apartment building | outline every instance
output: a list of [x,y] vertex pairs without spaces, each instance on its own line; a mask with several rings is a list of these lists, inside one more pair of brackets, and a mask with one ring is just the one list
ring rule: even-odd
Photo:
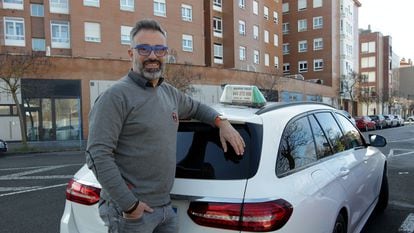
[[389,36],[385,36],[378,32],[372,32],[370,28],[366,30],[360,30],[360,63],[361,65],[359,73],[364,77],[362,85],[361,98],[358,109],[358,112],[365,115],[370,114],[386,114],[390,113],[394,101],[392,97],[396,94],[394,86],[396,85],[397,77],[393,78],[393,65],[392,38]]
[[282,3],[278,0],[225,0],[204,0],[206,29],[210,28],[213,30],[206,30],[206,66],[229,68],[266,73],[281,74],[282,51],[280,41],[282,41],[282,25],[280,16]]
[[282,10],[283,14],[283,22],[282,26],[283,36],[283,75],[298,75],[306,80],[333,87],[338,96],[338,104],[348,111],[353,103],[343,102],[350,99],[347,88],[352,72],[358,70],[358,9],[361,5],[359,1],[355,0],[334,0],[330,1],[316,0],[283,0]]

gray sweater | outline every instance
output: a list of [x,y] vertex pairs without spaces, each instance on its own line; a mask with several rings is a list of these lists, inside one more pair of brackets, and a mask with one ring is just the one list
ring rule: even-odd
[[214,125],[214,120],[218,113],[211,108],[194,100],[160,79],[157,87],[150,86],[145,79],[135,72],[130,71],[128,75],[119,80],[101,95],[95,103],[89,115],[89,132],[86,156],[87,165],[92,170],[102,187],[101,198],[114,201],[117,205],[125,211],[129,208],[138,200],[142,201],[153,207],[165,205],[170,202],[170,192],[174,181],[176,164],[176,142],[179,119],[192,118]]

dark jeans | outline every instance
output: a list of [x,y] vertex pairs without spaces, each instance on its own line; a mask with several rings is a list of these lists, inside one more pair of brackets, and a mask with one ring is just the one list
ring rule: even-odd
[[100,216],[108,228],[108,233],[178,233],[178,220],[177,215],[173,209],[171,204],[159,207],[151,207],[155,210],[152,213],[146,212],[144,214],[141,218],[137,219],[127,219],[123,218],[121,209],[112,202],[104,201],[99,208],[99,212]]

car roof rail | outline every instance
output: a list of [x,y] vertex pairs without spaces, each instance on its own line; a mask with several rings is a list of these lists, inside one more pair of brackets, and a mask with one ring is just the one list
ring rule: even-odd
[[275,110],[288,107],[300,105],[321,105],[331,107],[333,108],[333,106],[322,102],[303,101],[298,101],[296,102],[276,102],[266,105],[256,112],[257,115],[259,115]]

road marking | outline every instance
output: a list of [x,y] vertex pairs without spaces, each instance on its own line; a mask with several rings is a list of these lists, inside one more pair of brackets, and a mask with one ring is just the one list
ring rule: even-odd
[[404,139],[394,140],[390,141],[392,140],[388,141],[387,139],[387,142],[392,143],[399,142],[414,141],[414,138],[407,138],[409,139]]
[[[393,157],[397,157],[407,155],[414,154],[414,150],[410,149],[390,149],[390,151],[387,157],[389,158]],[[398,151],[404,152],[406,153],[399,153],[396,154],[394,153]]]
[[397,201],[390,201],[389,204],[395,206],[406,208],[410,209],[414,209],[414,205],[413,204]]
[[[0,176],[0,181],[3,180],[9,181],[12,180],[41,180],[64,179],[68,179],[73,177],[73,175],[50,175],[34,176],[31,174],[49,171],[71,166],[77,165],[77,166],[82,164],[67,164],[65,165],[58,165],[46,166],[30,167],[14,168],[10,168],[0,169],[0,171],[14,171],[15,173]],[[0,187],[0,192],[10,192],[8,193],[0,194],[0,197],[15,195],[23,193],[32,192],[47,189],[64,186],[66,186],[68,182],[64,182],[66,183],[48,186],[15,187]]]
[[10,193],[0,194],[0,197],[15,195],[23,193],[26,193],[36,191],[47,189],[59,187],[68,185],[66,184],[68,183],[62,183],[64,184],[59,184],[50,186],[40,187],[27,190],[14,192]]
[[412,213],[410,213],[407,217],[403,223],[400,227],[398,231],[400,233],[413,233],[414,231],[414,214]]

